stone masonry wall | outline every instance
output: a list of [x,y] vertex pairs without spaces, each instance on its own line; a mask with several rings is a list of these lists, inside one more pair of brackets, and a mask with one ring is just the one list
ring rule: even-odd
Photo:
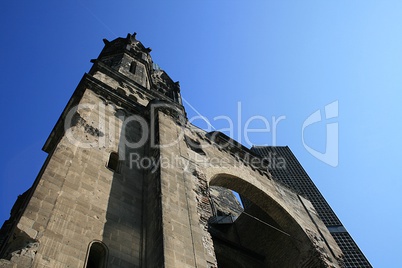
[[[165,267],[216,267],[217,263],[212,250],[213,246],[211,237],[205,227],[205,219],[208,213],[208,207],[202,195],[196,193],[198,188],[205,184],[221,186],[235,190],[257,205],[278,222],[279,225],[295,239],[295,244],[301,251],[298,262],[298,267],[340,267],[337,258],[341,257],[341,253],[335,242],[330,236],[327,229],[316,223],[319,219],[312,220],[305,206],[306,200],[301,201],[296,193],[271,179],[271,178],[251,165],[226,151],[207,139],[204,133],[189,125],[183,126],[177,125],[172,117],[160,112],[159,117],[159,127],[161,150],[161,156],[167,163],[161,167],[161,188],[165,263]],[[186,135],[201,145],[202,150],[194,150],[188,147],[183,136]],[[200,213],[200,201],[205,210]]]
[[[10,241],[11,259],[7,261],[12,265],[22,263],[17,259],[19,252],[35,252],[31,266],[22,267],[83,267],[90,241],[97,240],[103,241],[109,250],[109,267],[140,267],[140,255],[142,224],[142,183],[143,177],[141,171],[128,168],[128,161],[121,161],[121,173],[116,173],[106,167],[110,153],[118,150],[122,121],[116,116],[117,106],[107,105],[93,92],[87,89],[80,103],[84,105],[84,109],[80,109],[71,118],[72,123],[64,136],[53,151],[26,209],[14,231],[14,239]],[[24,248],[14,250],[13,244],[20,238],[22,233],[32,241],[30,249]],[[134,138],[140,134],[134,131],[130,134]],[[82,144],[72,144],[72,140],[77,143]]]

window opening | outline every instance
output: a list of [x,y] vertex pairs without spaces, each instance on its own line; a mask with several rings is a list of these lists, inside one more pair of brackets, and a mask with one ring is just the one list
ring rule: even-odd
[[109,160],[107,166],[110,169],[116,172],[119,172],[119,158],[118,153],[114,152],[112,152],[109,157]]
[[130,67],[129,71],[133,74],[137,73],[136,72],[136,69],[137,65],[135,61],[132,61]]
[[103,243],[99,242],[93,242],[90,246],[86,264],[84,268],[102,268],[106,267],[107,255],[107,249],[105,245]]

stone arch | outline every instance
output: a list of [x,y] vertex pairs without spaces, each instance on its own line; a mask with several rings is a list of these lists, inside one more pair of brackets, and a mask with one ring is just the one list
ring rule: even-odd
[[[323,267],[322,259],[310,238],[303,221],[297,218],[299,213],[303,214],[302,205],[298,203],[297,195],[287,189],[280,189],[281,185],[277,185],[266,177],[260,178],[253,177],[249,180],[243,179],[233,174],[225,173],[217,173],[209,177],[209,185],[227,188],[235,191],[250,202],[248,207],[235,221],[232,227],[224,227],[223,238],[211,232],[213,238],[215,251],[219,267],[292,267]],[[296,204],[289,206],[279,200],[280,194],[290,195],[285,198],[293,199]],[[271,185],[260,181],[265,178]],[[236,246],[236,240],[241,241]],[[236,229],[230,232],[230,228]],[[306,214],[306,218],[310,217]]]

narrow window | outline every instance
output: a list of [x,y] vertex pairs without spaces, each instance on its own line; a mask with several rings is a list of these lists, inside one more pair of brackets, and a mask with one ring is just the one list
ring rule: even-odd
[[118,153],[114,152],[112,152],[109,157],[109,160],[107,164],[107,167],[112,170],[116,172],[120,171],[119,170],[119,158]]
[[135,61],[132,61],[130,67],[129,71],[133,74],[137,73],[136,72],[136,69],[137,65]]
[[90,244],[89,252],[87,256],[87,260],[85,265],[84,268],[104,268],[106,267],[107,257],[107,249],[105,245],[103,243],[95,241]]

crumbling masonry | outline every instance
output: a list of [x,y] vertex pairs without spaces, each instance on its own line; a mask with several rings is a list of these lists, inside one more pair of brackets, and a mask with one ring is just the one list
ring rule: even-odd
[[[219,132],[206,133],[188,122],[181,101],[180,86],[152,61],[149,48],[145,48],[134,35],[128,34],[126,38],[118,38],[112,41],[104,40],[105,46],[89,72],[84,75],[43,147],[48,156],[38,176],[30,189],[19,197],[0,233],[0,267],[171,267],[342,267],[342,252],[308,199],[273,178],[264,164],[264,160],[240,144]],[[240,194],[242,203],[234,195],[233,190]]]

